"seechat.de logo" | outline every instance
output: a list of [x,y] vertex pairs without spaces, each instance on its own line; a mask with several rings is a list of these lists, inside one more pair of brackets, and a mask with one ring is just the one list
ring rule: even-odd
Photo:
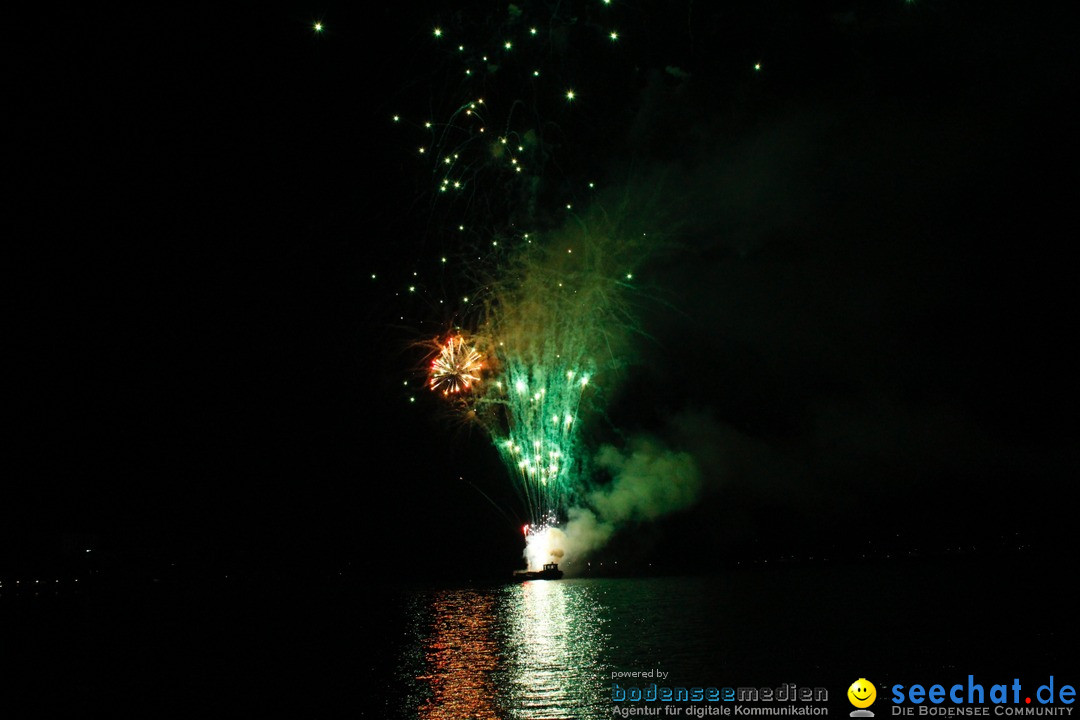
[[874,717],[874,713],[866,709],[873,704],[876,699],[876,687],[864,678],[860,678],[852,683],[847,692],[847,696],[851,704],[857,709],[850,713],[850,717]]

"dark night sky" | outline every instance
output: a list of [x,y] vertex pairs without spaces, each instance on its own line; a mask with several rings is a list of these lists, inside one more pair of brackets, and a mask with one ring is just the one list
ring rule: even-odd
[[[708,489],[696,507],[616,544],[615,551],[702,565],[716,558],[903,538],[929,546],[983,542],[1017,531],[1047,550],[1063,541],[1076,465],[1072,345],[1077,176],[1067,98],[1075,95],[1074,46],[1063,12],[1019,3],[900,2],[635,3],[625,0],[613,12],[623,35],[608,68],[590,65],[595,50],[568,47],[556,67],[582,76],[576,116],[561,117],[557,161],[568,177],[582,168],[602,181],[646,184],[663,170],[661,195],[678,247],[657,257],[644,272],[639,361],[627,368],[590,440],[616,442],[645,432],[696,454]],[[116,557],[185,558],[210,564],[331,563],[358,557],[390,567],[432,561],[432,547],[459,546],[479,565],[514,562],[518,530],[502,515],[521,516],[504,471],[481,434],[447,424],[430,397],[411,404],[402,385],[417,361],[408,341],[433,333],[439,319],[394,296],[442,242],[413,141],[388,122],[392,113],[440,112],[456,94],[440,82],[429,27],[454,20],[445,3],[267,9],[249,2],[231,8],[135,9],[30,19],[6,30],[18,64],[8,140],[10,286],[6,405],[11,425],[0,560],[15,567],[51,562],[70,535],[85,536]],[[462,16],[503,15],[502,4],[471,3]],[[309,23],[318,16],[329,31],[315,38]]]

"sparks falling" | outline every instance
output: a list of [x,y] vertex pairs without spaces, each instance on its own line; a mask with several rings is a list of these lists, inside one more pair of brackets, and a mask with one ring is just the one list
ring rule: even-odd
[[[487,289],[482,317],[475,321],[471,346],[458,336],[448,342],[432,368],[439,367],[438,379],[453,379],[471,392],[455,395],[456,406],[487,432],[513,478],[530,520],[529,538],[542,527],[553,527],[588,483],[588,470],[581,430],[603,406],[604,379],[612,380],[625,361],[634,322],[625,275],[626,264],[645,255],[637,233],[610,221],[610,216],[597,212],[575,228],[561,230],[547,238],[533,237],[508,254],[485,283]],[[484,356],[483,368],[466,361]],[[579,250],[566,254],[568,244]]]

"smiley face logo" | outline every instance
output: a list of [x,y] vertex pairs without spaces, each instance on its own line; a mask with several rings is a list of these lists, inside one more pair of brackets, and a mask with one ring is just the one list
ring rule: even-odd
[[875,686],[864,678],[861,678],[852,683],[848,690],[847,695],[849,700],[854,707],[862,709],[868,707],[873,704],[876,699],[876,690]]

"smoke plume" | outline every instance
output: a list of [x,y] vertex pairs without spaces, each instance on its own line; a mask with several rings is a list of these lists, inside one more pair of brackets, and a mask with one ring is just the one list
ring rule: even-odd
[[609,445],[602,446],[594,458],[594,465],[610,475],[610,481],[586,494],[583,503],[568,510],[566,524],[561,528],[550,528],[530,538],[526,550],[526,557],[530,567],[538,567],[546,562],[570,561],[583,559],[606,544],[619,529],[638,523],[649,522],[690,506],[698,499],[702,489],[702,477],[695,459],[690,452],[670,448],[657,438],[646,436],[633,439],[625,450]]

